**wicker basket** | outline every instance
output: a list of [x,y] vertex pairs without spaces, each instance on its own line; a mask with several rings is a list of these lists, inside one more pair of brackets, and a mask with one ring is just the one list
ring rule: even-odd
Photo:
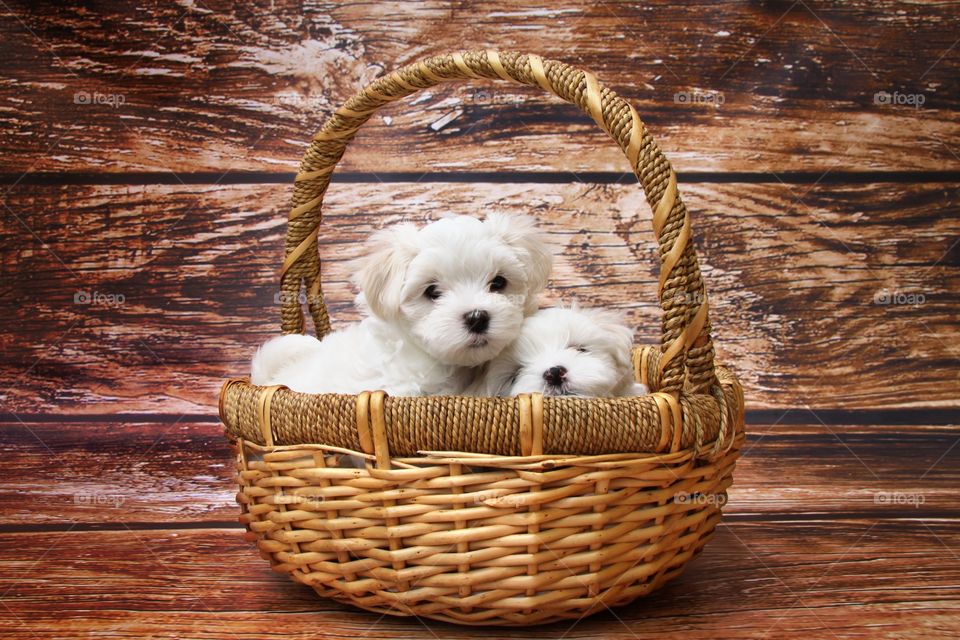
[[715,366],[705,292],[691,237],[690,218],[678,194],[675,174],[631,105],[581,70],[533,55],[488,51],[473,51],[427,58],[374,81],[335,112],[313,139],[296,178],[281,281],[283,332],[303,332],[302,286],[318,336],[330,331],[321,289],[317,241],[321,204],[333,170],[355,133],[381,106],[442,82],[463,79],[503,80],[542,88],[581,108],[622,147],[650,202],[661,257],[660,300],[663,312],[661,345],[633,350],[637,378],[651,387],[651,395],[634,398],[545,398],[536,393],[512,398],[388,397],[380,390],[352,396],[299,394],[282,387],[256,387],[243,380],[229,380],[221,391],[220,414],[237,450],[241,520],[272,568],[314,588],[319,594],[381,613],[420,616],[458,623],[523,625],[584,616],[647,594],[681,571],[710,538],[718,522],[743,436],[743,399],[740,385],[729,371]]

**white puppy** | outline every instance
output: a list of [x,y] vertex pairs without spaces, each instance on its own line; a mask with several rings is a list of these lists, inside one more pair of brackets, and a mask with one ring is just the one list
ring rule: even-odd
[[364,257],[358,260],[355,280],[369,313],[363,321],[327,335],[322,341],[304,335],[287,335],[270,340],[259,349],[252,362],[251,383],[261,385],[282,384],[296,391],[311,393],[356,393],[366,390],[383,390],[394,396],[460,394],[474,378],[479,366],[495,357],[518,336],[524,318],[537,310],[539,293],[545,288],[552,260],[531,218],[491,213],[484,221],[465,216],[447,217],[419,229],[408,222],[384,230],[373,235]]
[[482,379],[472,385],[468,391],[472,395],[515,395],[519,393],[539,392],[546,396],[636,396],[648,393],[646,386],[635,381],[631,356],[634,332],[623,324],[622,316],[611,311],[599,309],[583,309],[574,305],[570,308],[552,308],[542,310],[525,320],[519,338],[490,363]]

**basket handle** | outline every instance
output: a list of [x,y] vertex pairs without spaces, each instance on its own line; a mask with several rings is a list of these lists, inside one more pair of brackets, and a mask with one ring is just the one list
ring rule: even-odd
[[463,79],[504,80],[540,88],[578,106],[619,144],[644,190],[648,202],[654,211],[653,226],[659,245],[661,264],[659,295],[663,312],[660,367],[662,372],[662,391],[674,394],[703,392],[716,384],[706,294],[692,240],[690,216],[678,193],[676,175],[631,105],[614,92],[602,86],[592,74],[560,62],[530,55],[490,50],[479,50],[434,56],[406,66],[375,80],[347,101],[324,124],[306,151],[297,174],[289,217],[280,290],[282,329],[284,333],[304,332],[304,319],[299,297],[302,285],[307,293],[307,305],[320,338],[330,331],[330,321],[321,290],[319,257],[317,243],[323,197],[329,185],[332,172],[359,128],[382,106],[442,82]]

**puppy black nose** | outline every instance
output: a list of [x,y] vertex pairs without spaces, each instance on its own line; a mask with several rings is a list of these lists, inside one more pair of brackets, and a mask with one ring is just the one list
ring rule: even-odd
[[471,333],[480,334],[485,333],[489,326],[490,317],[488,312],[484,310],[474,310],[463,315],[465,323],[465,325]]
[[565,379],[567,371],[565,367],[559,366],[554,366],[543,373],[543,377],[547,383],[553,386],[560,386]]

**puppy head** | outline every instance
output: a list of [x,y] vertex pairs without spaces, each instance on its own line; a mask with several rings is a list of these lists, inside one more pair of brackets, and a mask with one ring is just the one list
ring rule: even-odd
[[517,337],[524,317],[536,311],[539,294],[545,287],[551,264],[550,255],[536,232],[533,221],[526,217],[492,214],[483,222],[465,215],[444,218],[418,230],[413,225],[402,224],[377,233],[372,237],[366,256],[358,262],[356,280],[373,315],[401,327],[430,355],[443,363],[462,366],[473,366],[489,361]]
[[525,321],[519,338],[507,351],[491,363],[488,372],[488,389],[490,393],[510,394],[538,392],[548,396],[623,396],[645,394],[645,388],[635,383],[631,358],[633,331],[625,326],[621,315],[607,310],[573,308],[555,308],[542,310]]

